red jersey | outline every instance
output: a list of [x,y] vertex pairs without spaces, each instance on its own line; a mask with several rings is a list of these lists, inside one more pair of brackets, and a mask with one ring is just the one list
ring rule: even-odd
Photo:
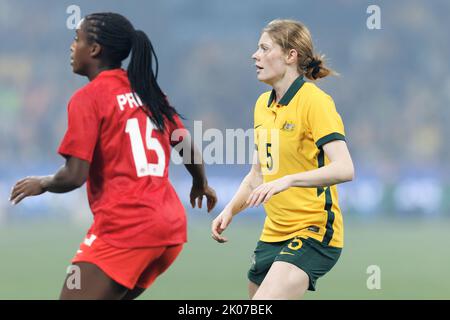
[[165,118],[165,132],[158,131],[144,111],[139,97],[133,95],[126,71],[122,69],[102,71],[96,78],[73,95],[68,105],[68,128],[57,152],[64,156],[72,156],[90,162],[90,170],[87,182],[87,191],[90,207],[94,216],[94,221],[89,231],[113,246],[123,248],[151,247],[173,245],[186,242],[187,236],[185,210],[168,178],[168,171],[171,148],[176,142],[171,142],[170,138],[173,131],[178,128],[184,128],[179,116],[174,116],[176,125]]

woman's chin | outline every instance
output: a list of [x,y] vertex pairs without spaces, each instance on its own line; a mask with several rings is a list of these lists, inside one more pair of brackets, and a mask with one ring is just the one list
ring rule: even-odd
[[82,75],[83,75],[83,74],[80,69],[75,65],[77,64],[71,63],[72,72],[75,74]]
[[257,78],[259,81],[271,86],[272,86],[272,85],[273,81],[272,83],[271,79],[264,77],[257,77]]
[[259,73],[257,75],[257,79],[262,82],[265,82],[266,78],[267,77],[265,77]]
[[272,78],[270,78],[266,76],[265,76],[260,72],[258,73],[257,74],[257,78],[259,81],[269,85],[271,85],[272,81],[271,82]]

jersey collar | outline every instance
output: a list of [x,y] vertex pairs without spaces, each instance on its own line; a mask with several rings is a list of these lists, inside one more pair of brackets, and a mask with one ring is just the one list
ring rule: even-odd
[[[289,104],[292,99],[295,95],[300,89],[305,82],[303,78],[303,76],[299,76],[291,85],[288,89],[287,91],[277,104],[285,106]],[[270,107],[276,96],[275,90],[273,89],[270,96],[267,107]]]

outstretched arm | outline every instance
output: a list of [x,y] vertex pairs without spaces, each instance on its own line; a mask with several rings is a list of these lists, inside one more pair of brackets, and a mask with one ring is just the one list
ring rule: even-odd
[[254,189],[263,183],[263,179],[260,165],[257,156],[256,150],[254,153],[254,159],[252,167],[250,171],[241,183],[236,193],[232,199],[219,215],[215,219],[212,223],[212,238],[221,243],[228,241],[225,237],[221,236],[221,234],[227,227],[230,224],[233,217],[249,206],[246,201]]
[[26,197],[39,195],[47,191],[55,193],[63,193],[71,191],[82,186],[88,178],[90,164],[89,162],[75,157],[68,157],[64,166],[61,167],[54,175],[34,177],[27,177],[16,182],[11,192],[10,200],[13,204],[17,204]]
[[247,201],[249,206],[256,206],[269,200],[272,196],[281,192],[291,187],[325,187],[352,180],[354,176],[354,168],[346,143],[340,140],[335,140],[323,145],[323,150],[330,161],[329,165],[316,169],[285,176],[281,178],[262,185],[253,191]]

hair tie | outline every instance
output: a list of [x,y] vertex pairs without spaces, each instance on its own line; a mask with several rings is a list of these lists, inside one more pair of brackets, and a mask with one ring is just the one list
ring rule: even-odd
[[320,60],[316,60],[314,57],[311,62],[308,64],[308,68],[310,68],[312,69],[312,73],[311,74],[314,79],[316,79],[317,74],[320,72],[320,66],[322,63],[322,61]]

